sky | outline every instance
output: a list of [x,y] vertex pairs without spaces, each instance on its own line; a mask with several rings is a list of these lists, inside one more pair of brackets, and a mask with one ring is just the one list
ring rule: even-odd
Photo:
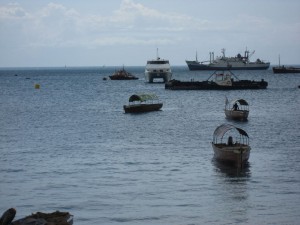
[[156,58],[158,48],[159,57],[169,60],[171,65],[186,65],[184,60],[194,60],[197,51],[198,61],[209,60],[209,52],[214,52],[215,56],[220,56],[223,47],[226,51],[226,56],[235,56],[239,53],[243,54],[246,49],[253,53],[250,60],[254,61],[258,58],[276,65],[280,56],[281,64],[300,64],[300,0],[253,0],[249,1],[237,0],[111,0],[51,0],[0,0],[0,67],[38,67],[83,66],[145,66],[148,59]]

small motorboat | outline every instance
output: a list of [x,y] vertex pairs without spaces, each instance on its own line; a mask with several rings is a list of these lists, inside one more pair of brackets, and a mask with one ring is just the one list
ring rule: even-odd
[[219,161],[230,163],[238,167],[242,167],[248,160],[250,156],[250,152],[251,148],[249,145],[249,137],[247,133],[242,129],[234,126],[230,124],[223,124],[216,128],[213,134],[213,140],[212,145],[214,153],[215,159]]
[[124,65],[123,68],[119,70],[115,71],[115,73],[113,75],[109,76],[111,80],[136,80],[139,78],[135,76],[128,72],[124,69]]
[[226,96],[225,105],[225,110],[224,108],[226,118],[229,119],[242,121],[246,121],[248,119],[249,111],[249,105],[247,101],[243,99],[239,99],[229,102]]
[[149,94],[143,93],[139,94],[135,94],[129,97],[129,104],[123,106],[125,113],[140,113],[144,112],[157,111],[161,109],[163,105],[163,104],[155,94]]

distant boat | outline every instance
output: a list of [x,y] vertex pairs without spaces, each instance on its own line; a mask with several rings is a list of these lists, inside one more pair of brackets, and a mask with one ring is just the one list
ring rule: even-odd
[[196,55],[196,60],[192,61],[188,60],[186,60],[189,70],[224,70],[228,69],[233,70],[264,70],[269,68],[270,64],[270,62],[263,62],[262,60],[258,59],[254,62],[250,62],[250,58],[254,53],[256,51],[254,51],[250,53],[246,48],[246,50],[243,57],[240,53],[234,57],[226,57],[225,54],[225,49],[222,49],[222,54],[224,55],[215,59],[214,56],[214,52],[210,52],[210,60],[208,61],[199,62],[197,58],[197,52]]
[[257,89],[266,89],[269,83],[263,80],[259,81],[243,80],[239,80],[232,72],[228,70],[229,71],[224,71],[220,72],[216,71],[205,81],[193,81],[195,80],[187,81],[171,80],[165,84],[165,89],[176,90],[234,90]]
[[[250,152],[251,148],[249,144],[249,137],[247,133],[242,129],[234,126],[230,124],[223,124],[216,128],[213,134],[213,140],[212,145],[214,153],[216,160],[231,163],[236,166],[240,167],[247,162],[250,156]],[[234,137],[231,135],[235,135]]]
[[226,118],[234,120],[244,121],[247,120],[249,113],[249,105],[247,101],[243,99],[239,99],[229,102],[226,96],[225,107],[225,109],[224,110]]
[[288,66],[290,67],[281,66],[279,67],[273,67],[272,70],[273,68],[273,73],[277,74],[284,73],[300,73],[300,67],[296,67]]
[[129,97],[129,104],[123,106],[125,113],[140,113],[144,112],[157,111],[161,109],[163,105],[163,103],[161,103],[158,97],[154,94],[140,93],[142,94],[135,94]]
[[300,73],[300,67],[296,67],[290,66],[287,67],[283,65],[281,67],[280,62],[280,54],[279,57],[279,65],[275,67],[271,68],[273,69],[273,73],[277,74],[280,73]]
[[171,67],[169,61],[170,60],[162,59],[158,56],[158,49],[157,51],[157,57],[156,59],[148,60],[145,69],[145,78],[147,82],[152,83],[153,83],[155,79],[163,79],[163,81],[164,83],[169,81],[171,79],[172,75]]
[[111,80],[135,80],[139,78],[137,77],[136,77],[130,73],[125,70],[123,65],[123,68],[119,70],[115,71],[115,73],[113,75],[109,76]]

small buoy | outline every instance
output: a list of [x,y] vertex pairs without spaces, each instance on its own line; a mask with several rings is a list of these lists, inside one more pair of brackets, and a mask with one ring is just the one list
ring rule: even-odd
[[40,89],[40,84],[35,84],[35,89]]
[[103,77],[103,80],[107,80],[107,78],[105,77]]

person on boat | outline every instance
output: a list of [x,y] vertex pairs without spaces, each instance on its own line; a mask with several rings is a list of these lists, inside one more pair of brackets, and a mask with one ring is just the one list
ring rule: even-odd
[[235,102],[234,106],[233,104],[233,109],[235,110],[239,110],[238,104]]
[[228,139],[228,143],[227,144],[228,146],[232,146],[233,144],[233,140],[232,136],[229,136]]

